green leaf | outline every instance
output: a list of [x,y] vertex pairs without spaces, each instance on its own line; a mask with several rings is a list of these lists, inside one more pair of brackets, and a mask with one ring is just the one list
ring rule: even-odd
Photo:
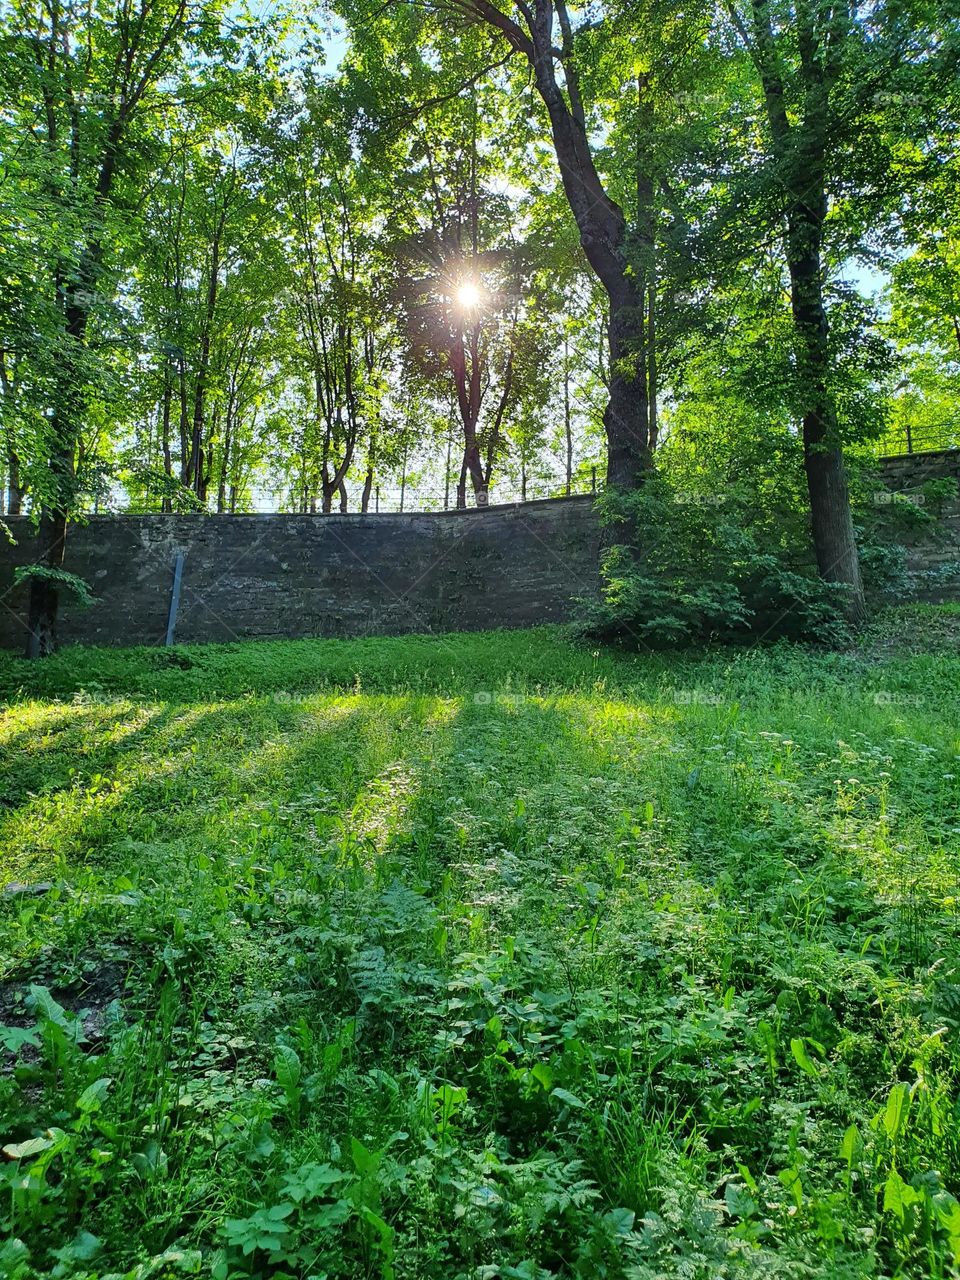
[[747,1189],[733,1182],[727,1182],[724,1192],[724,1200],[730,1216],[748,1220],[757,1214],[758,1206],[756,1201]]
[[908,1208],[922,1199],[922,1194],[905,1182],[894,1166],[890,1172],[884,1186],[883,1208],[885,1212],[892,1213],[903,1223]]
[[380,1162],[380,1153],[372,1152],[355,1137],[351,1137],[351,1155],[357,1172],[362,1176],[367,1176],[376,1172]]
[[74,1030],[74,1023],[69,1019],[65,1009],[54,999],[47,988],[39,985],[31,984],[28,989],[29,1002],[39,1018],[47,1020],[67,1032],[72,1034]]
[[851,1124],[845,1131],[842,1141],[840,1151],[841,1157],[846,1163],[850,1169],[858,1158],[863,1148],[862,1140],[856,1124]]
[[39,1046],[40,1042],[35,1030],[15,1027],[0,1026],[0,1041],[7,1050],[16,1054],[25,1044],[35,1048]]
[[557,1087],[552,1090],[551,1097],[556,1098],[567,1105],[576,1109],[584,1109],[587,1104],[581,1099],[575,1095],[564,1089]]
[[803,1198],[803,1188],[799,1170],[794,1167],[782,1170],[777,1177],[790,1195],[797,1209],[802,1208]]
[[891,1142],[895,1141],[905,1128],[909,1112],[911,1099],[910,1088],[906,1083],[899,1082],[891,1088],[884,1110],[881,1114],[883,1128]]
[[274,1065],[275,1072],[277,1079],[288,1098],[294,1094],[298,1087],[302,1071],[302,1065],[299,1056],[291,1046],[279,1045],[276,1050]]
[[612,1231],[615,1236],[620,1237],[628,1236],[633,1229],[636,1214],[632,1210],[622,1207],[611,1209],[604,1216],[603,1221]]
[[82,1114],[87,1114],[99,1111],[112,1083],[112,1078],[102,1078],[89,1085],[78,1098],[76,1104],[77,1110]]
[[531,1075],[542,1087],[545,1091],[549,1092],[552,1084],[552,1073],[548,1065],[544,1063],[537,1063],[531,1070]]
[[19,1160],[35,1155],[50,1148],[54,1142],[54,1138],[42,1136],[23,1141],[17,1144],[8,1144],[3,1147],[3,1151],[9,1158]]
[[803,1038],[792,1038],[790,1042],[791,1052],[796,1062],[805,1073],[813,1078],[819,1078],[819,1069],[812,1059],[807,1054]]
[[55,587],[72,595],[76,603],[84,607],[90,607],[98,601],[91,591],[88,583],[82,578],[66,570],[41,564],[18,566],[14,572],[14,585],[18,586],[23,583],[38,580],[49,583]]

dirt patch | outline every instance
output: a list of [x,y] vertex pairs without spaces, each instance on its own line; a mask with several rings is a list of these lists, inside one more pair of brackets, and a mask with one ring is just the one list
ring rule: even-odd
[[[53,999],[71,1019],[78,1019],[80,1035],[77,1041],[88,1053],[102,1052],[113,1011],[124,996],[128,966],[115,959],[108,960],[90,958],[80,961],[80,974],[76,980],[66,985],[53,985],[44,966],[21,978],[0,984],[0,1025],[21,1030],[33,1029],[37,1021],[30,999],[30,987],[35,986],[45,987]],[[39,1050],[26,1043],[15,1053],[4,1048],[0,1052],[0,1072],[9,1075],[18,1059],[23,1064],[36,1065],[39,1061]]]

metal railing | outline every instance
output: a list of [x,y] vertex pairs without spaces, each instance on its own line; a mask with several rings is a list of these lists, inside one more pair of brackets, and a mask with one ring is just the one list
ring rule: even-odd
[[[486,507],[500,507],[519,502],[539,502],[552,498],[580,498],[598,494],[603,488],[603,471],[598,465],[584,465],[572,475],[569,486],[565,476],[538,476],[523,485],[500,476],[486,494],[475,494],[472,485],[467,485],[466,512]],[[367,496],[366,516],[400,512],[409,515],[457,510],[457,486],[440,480],[427,483],[374,485]],[[254,482],[239,499],[227,504],[221,516],[322,515],[320,494],[304,503],[289,489]],[[82,510],[85,516],[156,512],[161,510],[161,494],[156,493],[132,506],[121,484],[106,497],[84,503]],[[178,515],[218,516],[215,492],[201,508],[184,489],[182,496],[174,493],[174,512]],[[330,515],[361,515],[363,484],[350,482],[347,486],[346,513],[340,503],[340,494],[334,493]]]
[[910,455],[918,453],[931,453],[960,448],[960,421],[914,428],[908,425],[901,431],[887,433],[877,441],[877,452],[880,457],[894,457]]

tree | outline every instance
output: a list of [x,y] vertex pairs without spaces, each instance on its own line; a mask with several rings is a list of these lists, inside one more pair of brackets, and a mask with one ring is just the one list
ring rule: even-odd
[[37,550],[44,569],[31,577],[28,652],[35,657],[53,650],[58,606],[57,572],[62,569],[68,520],[78,498],[78,453],[94,377],[88,338],[94,317],[112,290],[111,240],[118,219],[134,198],[130,185],[149,135],[155,100],[189,32],[187,0],[147,0],[113,9],[102,3],[83,11],[25,0],[7,15],[4,99],[15,106],[25,153],[19,164],[40,217],[53,218],[61,232],[35,278],[47,298],[56,358],[45,392],[47,399],[42,452],[46,472],[34,488],[40,510]]
[[[823,3],[819,0],[752,0],[744,10],[729,9],[733,26],[756,71],[765,109],[770,164],[768,176],[783,225],[784,252],[789,275],[795,363],[813,539],[820,576],[847,589],[849,616],[854,623],[864,618],[865,604],[843,452],[844,425],[839,419],[833,386],[836,358],[826,294],[831,206],[840,198],[861,204],[890,172],[882,147],[886,115],[879,95],[919,55],[913,14],[890,5]],[[867,173],[862,170],[862,156],[870,157]],[[847,254],[857,246],[848,240],[843,247]]]
[[581,83],[579,48],[591,36],[592,22],[586,18],[575,28],[564,0],[534,0],[534,4],[518,3],[512,15],[488,0],[460,0],[456,7],[468,17],[500,33],[512,49],[526,58],[549,118],[552,141],[566,197],[577,224],[584,253],[608,298],[609,396],[603,419],[607,442],[607,480],[610,485],[629,489],[640,483],[652,464],[647,382],[642,364],[644,297],[627,253],[628,225],[623,209],[608,193],[598,169],[591,138],[588,109]]

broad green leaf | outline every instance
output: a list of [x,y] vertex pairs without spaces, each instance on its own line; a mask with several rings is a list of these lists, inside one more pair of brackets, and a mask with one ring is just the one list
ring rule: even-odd
[[76,1104],[77,1110],[82,1114],[92,1113],[100,1109],[112,1083],[112,1078],[102,1078],[89,1085],[78,1098]]
[[905,1129],[909,1112],[911,1100],[910,1088],[906,1083],[898,1082],[891,1089],[884,1109],[882,1113],[882,1123],[887,1136],[891,1141],[895,1141]]
[[883,1212],[893,1213],[902,1223],[908,1208],[922,1199],[922,1193],[916,1190],[903,1180],[897,1169],[893,1166],[884,1185]]
[[0,1041],[9,1052],[16,1053],[24,1046],[28,1045],[35,1048],[39,1047],[40,1041],[34,1029],[4,1026],[0,1026]]
[[791,1053],[799,1066],[809,1077],[818,1078],[820,1073],[817,1066],[807,1053],[803,1038],[792,1038],[790,1042]]
[[849,1169],[853,1164],[857,1160],[863,1148],[862,1140],[856,1124],[851,1124],[845,1131],[842,1141],[840,1151],[841,1158],[846,1162]]
[[551,1091],[551,1096],[573,1108],[578,1109],[584,1109],[587,1104],[577,1096],[562,1088],[556,1087]]
[[3,1147],[3,1151],[9,1158],[18,1160],[30,1157],[48,1149],[52,1146],[54,1141],[52,1137],[41,1136],[23,1141],[17,1144],[8,1144]]

